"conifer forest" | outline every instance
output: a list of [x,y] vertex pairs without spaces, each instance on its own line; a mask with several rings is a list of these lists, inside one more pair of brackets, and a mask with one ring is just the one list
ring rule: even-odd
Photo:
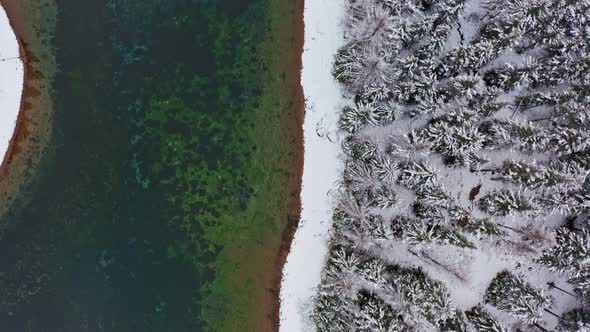
[[573,0],[346,0],[345,43],[334,57],[332,73],[349,101],[341,110],[339,126],[344,139],[345,166],[339,185],[327,260],[313,305],[312,318],[318,331],[472,331],[476,332],[539,331],[590,332],[590,1]]

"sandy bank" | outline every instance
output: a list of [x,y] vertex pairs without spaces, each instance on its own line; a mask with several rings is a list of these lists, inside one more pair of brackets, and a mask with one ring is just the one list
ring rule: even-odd
[[340,177],[343,166],[340,158],[341,140],[336,133],[339,110],[345,102],[338,84],[332,77],[331,70],[334,55],[343,42],[341,20],[344,13],[344,0],[316,0],[305,2],[304,14],[305,32],[304,51],[302,57],[302,84],[306,102],[306,110],[303,127],[304,131],[304,162],[301,198],[302,211],[300,223],[294,237],[284,270],[281,290],[280,331],[311,331],[308,317],[312,298],[320,281],[321,271],[327,256],[328,233],[331,227],[331,218],[334,197],[330,194]]

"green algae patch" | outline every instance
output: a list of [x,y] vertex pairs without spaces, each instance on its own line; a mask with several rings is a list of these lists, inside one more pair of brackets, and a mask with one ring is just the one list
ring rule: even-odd
[[244,12],[234,16],[214,8],[205,15],[209,34],[198,38],[204,47],[212,50],[210,66],[189,76],[184,73],[175,76],[177,87],[173,93],[150,97],[148,110],[142,122],[145,127],[144,139],[152,144],[149,168],[149,177],[157,179],[171,190],[167,200],[175,213],[171,219],[171,226],[180,229],[184,237],[168,248],[169,257],[191,262],[201,272],[205,282],[199,289],[200,319],[208,331],[258,331],[273,330],[277,325],[278,290],[276,284],[280,249],[289,217],[289,209],[296,196],[297,169],[300,145],[292,143],[298,138],[291,122],[295,121],[298,102],[292,94],[293,86],[300,84],[291,70],[292,57],[301,55],[294,39],[296,14],[292,4],[287,1],[261,1],[250,5]]

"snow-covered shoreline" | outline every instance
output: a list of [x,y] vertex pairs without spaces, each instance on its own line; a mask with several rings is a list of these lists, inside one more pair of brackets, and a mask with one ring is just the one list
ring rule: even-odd
[[309,310],[313,307],[310,302],[320,281],[321,273],[327,255],[329,235],[336,185],[342,174],[343,164],[341,157],[341,140],[337,134],[337,125],[339,110],[345,102],[339,85],[333,78],[331,72],[334,55],[343,42],[343,30],[341,24],[345,6],[345,0],[314,0],[305,2],[304,18],[305,26],[305,40],[302,58],[302,84],[306,101],[306,111],[304,123],[304,165],[301,196],[302,211],[300,224],[292,242],[291,249],[284,267],[280,299],[280,331],[286,332],[310,331]]
[[5,10],[0,5],[0,154],[3,160],[9,147],[16,125],[20,109],[24,78],[24,65],[20,57],[20,48],[15,34],[11,26]]

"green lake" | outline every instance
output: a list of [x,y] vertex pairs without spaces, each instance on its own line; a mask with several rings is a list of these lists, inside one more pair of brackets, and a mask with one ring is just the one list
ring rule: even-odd
[[[226,249],[230,244],[248,251],[249,246],[265,247],[267,238],[280,239],[286,222],[286,201],[295,194],[288,189],[268,189],[277,184],[289,182],[293,175],[286,166],[295,158],[286,143],[285,121],[294,104],[276,92],[269,102],[269,76],[285,85],[286,73],[268,73],[275,66],[280,66],[279,53],[268,55],[271,26],[283,24],[282,33],[292,34],[291,23],[278,23],[277,11],[293,14],[286,2],[267,0],[57,0],[58,14],[53,43],[58,67],[53,89],[53,132],[50,145],[36,174],[2,223],[8,225],[0,241],[0,331],[237,331],[237,321],[249,315],[246,298],[260,289],[244,287],[244,293],[230,294],[228,274],[241,272]],[[268,243],[273,255],[279,239]],[[243,331],[253,330],[246,318]],[[276,44],[288,54],[288,44]],[[269,202],[263,210],[260,201]]]

